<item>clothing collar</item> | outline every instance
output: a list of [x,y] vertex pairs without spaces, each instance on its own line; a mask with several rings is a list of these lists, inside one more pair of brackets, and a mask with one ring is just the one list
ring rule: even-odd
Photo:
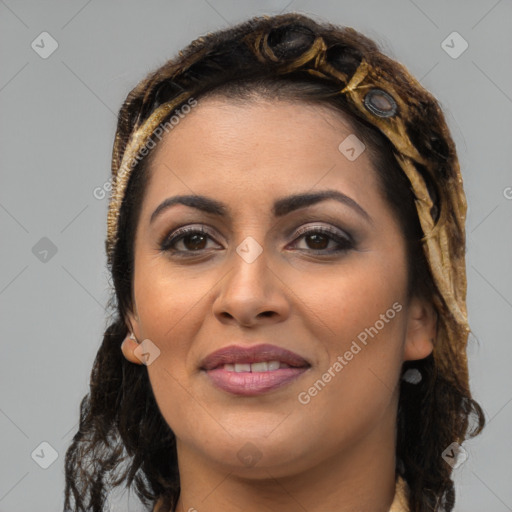
[[408,486],[405,480],[400,476],[398,476],[396,481],[395,494],[394,499],[389,512],[409,512],[408,499]]

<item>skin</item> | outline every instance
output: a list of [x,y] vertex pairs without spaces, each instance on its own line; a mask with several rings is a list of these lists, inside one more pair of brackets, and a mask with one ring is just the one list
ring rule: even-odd
[[[150,339],[161,353],[146,369],[161,413],[176,436],[182,491],[177,510],[218,512],[275,510],[319,512],[324,510],[387,512],[395,494],[395,431],[399,379],[403,361],[423,358],[430,354],[437,321],[431,304],[419,298],[407,299],[406,246],[398,222],[381,192],[366,150],[351,162],[337,148],[352,131],[346,118],[323,106],[264,99],[235,104],[217,96],[202,100],[161,142],[157,149],[136,232],[133,295],[135,307],[125,320],[138,341]],[[213,386],[198,364],[214,350],[233,344],[272,343],[298,353],[312,364],[300,378],[277,390],[255,397],[234,396]],[[298,394],[308,390],[351,346],[357,335],[377,322],[397,302],[403,307],[307,404],[299,403]],[[370,215],[371,222],[350,207],[330,199],[275,219],[272,213],[273,201],[284,196],[333,188],[351,197]],[[196,193],[224,202],[233,215],[225,220],[183,205],[172,206],[150,223],[151,214],[168,196]],[[181,226],[204,227],[210,236],[198,243],[189,237],[174,247],[188,254],[184,259],[160,249],[160,240]],[[336,247],[336,241],[297,235],[297,228],[318,226],[354,236],[355,246],[329,256],[328,250]],[[235,250],[250,235],[264,250],[254,262],[248,264]],[[122,348],[126,359],[141,364],[134,352],[138,342],[126,338]],[[261,458],[253,465],[244,465],[238,455],[241,450]]]

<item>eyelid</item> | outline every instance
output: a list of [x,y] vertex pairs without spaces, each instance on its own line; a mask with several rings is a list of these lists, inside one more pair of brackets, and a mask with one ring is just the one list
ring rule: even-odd
[[338,236],[342,238],[345,238],[352,243],[355,243],[355,241],[351,234],[346,231],[334,226],[330,225],[327,226],[316,223],[317,224],[309,224],[305,226],[302,226],[293,233],[294,239],[317,229],[325,231],[328,233]]
[[[158,244],[160,248],[168,241],[172,239],[176,242],[178,238],[191,232],[199,232],[209,236],[213,240],[217,243],[215,236],[211,233],[210,229],[214,229],[212,227],[206,224],[202,223],[195,223],[176,227],[166,231],[163,236],[159,238]],[[205,225],[208,229],[205,229]]]

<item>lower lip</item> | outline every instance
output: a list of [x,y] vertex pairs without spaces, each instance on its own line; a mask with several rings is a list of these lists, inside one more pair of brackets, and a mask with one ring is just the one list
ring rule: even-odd
[[261,372],[237,372],[225,370],[222,367],[217,369],[206,371],[206,373],[214,384],[219,388],[236,395],[251,396],[259,395],[273,390],[283,386],[289,383],[297,378],[305,372],[308,368],[283,368],[271,371]]

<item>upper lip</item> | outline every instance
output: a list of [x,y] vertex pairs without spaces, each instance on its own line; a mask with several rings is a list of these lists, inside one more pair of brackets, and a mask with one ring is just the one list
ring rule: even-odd
[[248,347],[239,345],[231,345],[220,349],[210,354],[201,361],[200,368],[209,371],[225,364],[234,364],[253,363],[267,361],[279,361],[287,364],[292,367],[309,367],[310,365],[304,358],[293,352],[277,346],[269,344],[261,344]]

